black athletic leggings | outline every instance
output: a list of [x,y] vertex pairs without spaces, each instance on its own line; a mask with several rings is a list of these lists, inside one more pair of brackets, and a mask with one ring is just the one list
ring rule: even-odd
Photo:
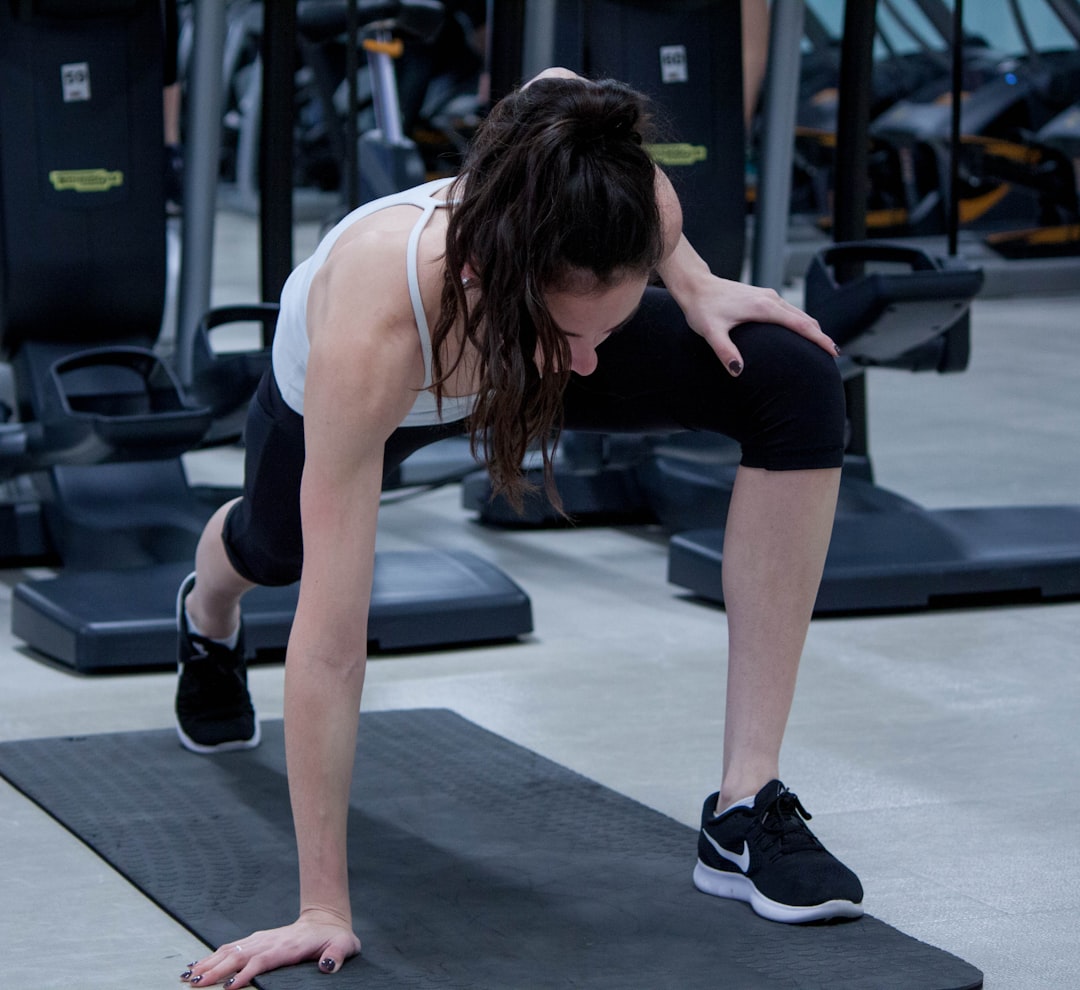
[[[598,348],[598,370],[588,377],[573,376],[564,401],[565,429],[609,433],[668,433],[687,430],[719,432],[741,443],[741,465],[772,470],[835,468],[843,463],[845,414],[842,384],[835,360],[816,345],[788,329],[768,324],[745,324],[731,334],[742,355],[745,369],[737,378],[731,377],[706,342],[688,327],[677,305],[664,290],[649,289],[635,318]],[[226,519],[224,538],[229,559],[243,577],[262,585],[285,585],[299,579],[302,559],[299,494],[304,457],[303,419],[286,405],[269,371],[252,402],[245,430],[246,451],[244,496]],[[406,457],[432,442],[464,433],[463,421],[439,426],[400,428],[387,440],[384,474],[396,469]]]

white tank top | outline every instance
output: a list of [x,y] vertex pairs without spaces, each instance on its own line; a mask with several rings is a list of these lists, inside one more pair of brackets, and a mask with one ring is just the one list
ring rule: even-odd
[[475,396],[444,397],[440,417],[432,390],[432,349],[430,333],[420,294],[417,254],[420,236],[436,209],[447,205],[446,201],[433,196],[452,182],[452,178],[444,178],[367,203],[347,215],[324,237],[312,255],[293,270],[283,288],[272,350],[272,364],[275,378],[285,402],[297,413],[303,414],[304,385],[310,346],[306,318],[308,297],[313,279],[338,239],[352,224],[380,210],[403,205],[416,206],[421,212],[410,234],[405,259],[410,296],[422,351],[425,377],[423,385],[412,408],[400,425],[405,426],[424,426],[453,422],[468,417],[475,402]]

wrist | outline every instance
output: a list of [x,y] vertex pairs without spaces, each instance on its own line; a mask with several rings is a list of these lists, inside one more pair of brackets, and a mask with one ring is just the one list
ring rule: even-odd
[[678,302],[689,302],[711,282],[716,278],[705,262],[690,246],[683,237],[674,251],[657,266],[657,273],[663,281],[665,287]]
[[302,905],[299,914],[299,919],[316,923],[340,926],[351,930],[352,926],[351,909],[347,907],[345,910],[322,904]]

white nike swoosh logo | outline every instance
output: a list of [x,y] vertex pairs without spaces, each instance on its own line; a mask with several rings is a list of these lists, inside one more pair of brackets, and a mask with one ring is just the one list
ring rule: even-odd
[[721,857],[737,866],[745,875],[748,871],[750,863],[750,857],[748,845],[744,839],[742,853],[737,855],[726,849],[717,842],[708,832],[703,830],[704,836]]

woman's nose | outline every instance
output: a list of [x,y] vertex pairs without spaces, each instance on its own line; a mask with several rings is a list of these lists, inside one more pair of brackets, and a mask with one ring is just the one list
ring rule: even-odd
[[587,345],[583,345],[572,349],[571,358],[571,371],[580,376],[589,376],[597,369],[598,359],[595,348]]

